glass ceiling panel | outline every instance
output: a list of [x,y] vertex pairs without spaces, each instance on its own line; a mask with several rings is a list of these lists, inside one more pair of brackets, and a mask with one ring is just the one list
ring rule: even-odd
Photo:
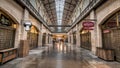
[[[57,19],[57,25],[62,25],[62,19],[64,7],[65,0],[55,0],[56,7]],[[61,27],[58,27],[58,30],[61,31]]]

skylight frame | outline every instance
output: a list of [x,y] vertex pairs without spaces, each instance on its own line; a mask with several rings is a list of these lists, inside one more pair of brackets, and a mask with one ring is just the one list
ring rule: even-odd
[[[57,17],[57,25],[62,25],[62,20],[64,8],[65,4],[65,0],[55,0],[56,10],[57,15],[56,13]],[[61,31],[61,27],[58,27],[58,31]]]

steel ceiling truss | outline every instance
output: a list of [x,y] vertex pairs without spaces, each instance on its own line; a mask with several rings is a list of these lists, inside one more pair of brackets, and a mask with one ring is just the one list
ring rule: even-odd
[[[65,3],[64,10],[63,19],[62,23],[63,21],[63,24],[68,24],[69,21],[71,17],[72,12],[73,14],[74,9],[76,6],[78,0],[69,0],[70,1],[66,0]],[[72,2],[74,1],[74,3]],[[71,6],[72,6],[72,7],[71,8]]]
[[[68,23],[71,17],[72,17],[72,12],[73,14],[74,8],[75,8],[77,3],[79,0],[65,0],[65,4],[63,12],[62,25],[57,25],[57,14],[56,16],[57,12],[56,14],[55,0],[40,0],[42,1],[47,13],[48,13],[48,15],[52,23],[50,26],[50,24],[47,26],[52,27],[56,29],[57,27],[61,27],[63,32],[64,30],[65,32],[65,28],[68,28],[72,26],[70,25],[68,25]],[[54,24],[54,25],[53,26],[53,24]]]
[[[55,17],[56,17],[56,12],[55,9],[52,9],[55,8],[55,0],[42,0],[43,4],[45,8],[47,13],[48,13],[48,16],[50,17],[51,22],[53,22],[54,23],[54,21],[56,21],[56,18]],[[53,6],[51,6],[53,4]],[[52,8],[52,7],[54,7]],[[47,3],[46,3],[47,2]]]

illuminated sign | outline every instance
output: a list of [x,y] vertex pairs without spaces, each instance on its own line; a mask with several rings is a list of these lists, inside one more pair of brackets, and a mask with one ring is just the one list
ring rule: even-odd
[[94,28],[94,22],[87,21],[89,22],[84,22],[82,23],[84,31],[85,30],[93,30]]
[[83,27],[94,27],[94,22],[83,22],[82,26],[83,24]]

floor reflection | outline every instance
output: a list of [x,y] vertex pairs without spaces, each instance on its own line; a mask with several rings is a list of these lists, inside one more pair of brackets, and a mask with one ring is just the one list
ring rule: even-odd
[[58,52],[65,52],[66,54],[66,46],[67,48],[66,44],[65,46],[63,42],[58,42],[60,43],[56,43],[56,47],[58,48],[56,48]]
[[31,52],[29,56],[22,58],[18,58],[14,60],[4,64],[5,65],[1,65],[0,68],[9,68],[7,67],[12,68],[95,68],[96,65],[96,68],[98,68],[101,64],[103,67],[104,68],[104,66],[108,68],[119,68],[120,66],[119,66],[120,64],[118,63],[112,62],[114,63],[109,63],[99,59],[98,58],[93,56],[90,51],[84,49],[80,49],[79,47],[79,49],[71,48],[71,46],[68,46],[63,43],[57,43],[55,49],[54,47],[54,50],[52,46],[51,49],[49,47],[49,51],[47,51],[41,52],[41,49],[37,49],[29,51]]
[[[9,63],[7,63],[1,66],[0,68],[9,68],[7,67],[12,68],[81,68],[82,64],[81,66],[82,60],[80,60],[80,56],[75,55],[78,54],[73,52],[74,51],[68,52],[67,50],[67,46],[63,44],[65,43],[61,42],[58,42],[60,43],[56,43],[56,48],[51,50],[51,51],[46,52],[42,52],[42,54],[37,53],[35,52],[31,52],[36,54],[31,54],[31,55],[26,57],[17,63],[17,60]],[[16,62],[16,64],[11,64],[15,62]]]

